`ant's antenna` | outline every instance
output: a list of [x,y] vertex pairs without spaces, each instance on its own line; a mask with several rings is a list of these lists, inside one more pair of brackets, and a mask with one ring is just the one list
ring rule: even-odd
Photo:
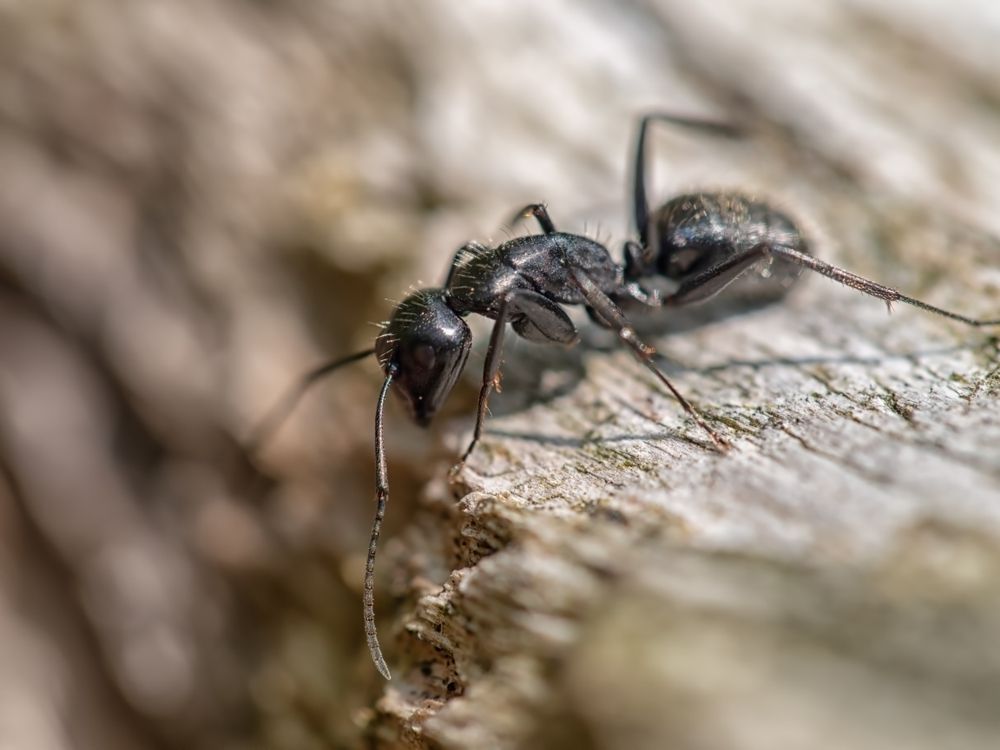
[[365,358],[373,354],[375,349],[371,348],[323,364],[305,374],[290,388],[251,432],[246,443],[248,453],[255,453],[274,435],[294,409],[301,398],[314,383],[343,366]]
[[371,532],[364,575],[363,598],[364,627],[369,650],[376,667],[383,677],[389,681],[391,676],[381,651],[377,636],[374,609],[374,575],[377,544],[386,509],[389,493],[388,476],[384,450],[383,421],[384,404],[392,381],[398,369],[394,363],[388,367],[386,377],[378,398],[375,420],[376,484],[377,502],[376,513]]

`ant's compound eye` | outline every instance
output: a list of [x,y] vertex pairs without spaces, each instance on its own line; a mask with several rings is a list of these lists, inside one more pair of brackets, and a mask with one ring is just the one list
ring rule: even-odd
[[412,355],[414,363],[423,368],[430,369],[434,366],[436,359],[436,353],[434,347],[429,344],[420,344],[412,348]]

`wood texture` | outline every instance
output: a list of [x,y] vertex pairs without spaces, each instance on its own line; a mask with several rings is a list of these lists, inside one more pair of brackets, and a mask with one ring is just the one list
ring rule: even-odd
[[[989,747],[997,735],[995,706],[979,692],[997,686],[997,665],[987,656],[995,607],[995,559],[1000,503],[997,339],[906,310],[887,317],[881,304],[817,278],[808,278],[787,302],[658,339],[675,382],[734,447],[723,457],[713,452],[701,432],[624,351],[582,352],[579,373],[544,372],[539,383],[558,377],[561,393],[491,422],[487,436],[441,508],[460,498],[457,512],[445,513],[443,541],[410,544],[421,550],[442,543],[452,570],[442,590],[432,586],[403,617],[404,682],[440,697],[464,693],[435,707],[390,691],[382,706],[405,727],[417,726],[443,746],[573,747],[586,735],[599,747],[728,746],[935,746]],[[974,274],[990,255],[968,247],[951,255],[958,276],[940,278],[922,292],[985,312],[995,295]],[[960,277],[968,287],[953,296],[945,289]]]
[[735,445],[720,457],[647,374],[600,331],[569,352],[514,344],[484,442],[454,485],[446,472],[468,436],[477,358],[433,433],[418,430],[393,406],[386,417],[392,497],[378,567],[377,618],[395,679],[381,683],[363,647],[361,573],[373,505],[371,433],[378,369],[359,363],[305,403],[261,456],[240,447],[250,427],[294,377],[324,359],[363,349],[409,284],[434,284],[460,243],[501,238],[512,208],[543,199],[560,227],[597,236],[618,252],[625,237],[626,154],[637,114],[653,107],[740,121],[749,137],[734,141],[657,128],[654,196],[661,199],[690,188],[741,187],[773,198],[806,226],[818,255],[937,304],[981,316],[1000,313],[999,32],[990,0],[853,2],[488,2],[144,2],[51,0],[0,5],[0,747],[36,748],[615,747],[994,747],[996,734],[1000,391],[997,331],[975,331],[901,307],[893,311],[823,279],[805,277],[782,304],[756,305],[734,293],[714,305],[642,322],[671,377]]
[[[505,388],[534,394],[489,423],[488,435],[454,485],[430,490],[434,526],[408,538],[409,570],[425,574],[399,619],[400,683],[389,685],[380,704],[385,738],[416,746],[547,747],[991,747],[998,735],[996,704],[985,696],[1000,684],[988,632],[994,621],[1000,506],[1000,377],[996,332],[971,330],[899,305],[888,317],[883,304],[808,273],[784,303],[758,307],[733,301],[643,322],[673,380],[735,447],[724,457],[713,452],[699,429],[611,337],[595,334],[581,350],[553,356],[524,345],[508,351]],[[831,15],[858,32],[866,15],[825,6],[819,27],[792,13],[777,30],[754,25],[775,18],[762,7],[714,10],[655,6],[684,63],[714,95],[732,95],[760,128],[748,143],[685,159],[678,135],[658,164],[664,172],[700,169],[711,184],[735,172],[802,218],[823,258],[941,305],[992,317],[1000,300],[1000,246],[990,233],[994,221],[975,205],[994,196],[962,192],[934,167],[941,148],[962,160],[975,143],[928,127],[937,117],[974,129],[977,119],[960,92],[977,77],[954,60],[948,78],[920,80],[920,100],[903,42],[933,58],[932,42],[891,18],[876,28],[897,43],[880,48],[830,32]],[[881,161],[878,128],[909,154],[923,178],[905,183]],[[852,118],[851,134],[818,126],[815,117]],[[879,107],[846,81],[864,77]],[[457,454],[467,433],[458,430],[448,444]],[[862,60],[833,46],[842,43],[865,54]],[[734,152],[750,166],[734,170]],[[963,184],[977,180],[970,162]]]

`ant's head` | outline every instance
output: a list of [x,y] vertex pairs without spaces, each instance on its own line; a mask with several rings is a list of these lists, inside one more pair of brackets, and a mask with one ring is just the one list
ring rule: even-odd
[[422,426],[427,426],[453,388],[466,362],[471,344],[471,333],[465,321],[448,306],[443,289],[424,289],[413,293],[400,303],[375,343],[376,356],[384,371],[388,372],[390,367],[395,368],[394,383],[406,402],[415,421]]

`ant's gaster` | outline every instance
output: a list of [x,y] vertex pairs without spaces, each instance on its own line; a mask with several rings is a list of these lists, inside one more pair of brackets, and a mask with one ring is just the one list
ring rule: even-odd
[[[977,320],[935,307],[815,258],[792,220],[766,203],[738,193],[696,193],[677,196],[651,212],[646,191],[646,137],[649,123],[659,120],[725,135],[739,134],[733,126],[659,113],[641,118],[634,153],[632,211],[638,239],[626,242],[624,264],[617,263],[603,245],[586,237],[557,231],[544,205],[530,204],[517,214],[534,216],[543,234],[515,238],[491,248],[473,241],[461,247],[454,257],[442,287],[416,291],[399,304],[370,349],[327,363],[306,374],[258,426],[250,443],[254,450],[271,436],[311,383],[343,366],[375,354],[385,376],[376,404],[375,435],[377,508],[368,549],[364,580],[364,623],[369,650],[381,675],[391,678],[377,639],[373,599],[376,549],[389,493],[384,444],[383,414],[387,394],[394,385],[416,423],[426,427],[452,390],[466,363],[471,345],[471,333],[463,318],[473,312],[495,320],[487,350],[473,436],[458,466],[470,456],[482,433],[490,393],[499,381],[504,338],[508,322],[517,334],[533,342],[572,345],[578,341],[578,332],[563,306],[582,305],[595,323],[615,330],[623,343],[667,388],[720,451],[729,445],[705,422],[656,365],[654,348],[640,340],[620,306],[677,307],[710,299],[758,263],[776,261],[788,281],[806,268],[889,303],[903,302],[973,326],[998,325],[1000,320]],[[667,294],[644,287],[643,282],[666,278],[676,286]]]

